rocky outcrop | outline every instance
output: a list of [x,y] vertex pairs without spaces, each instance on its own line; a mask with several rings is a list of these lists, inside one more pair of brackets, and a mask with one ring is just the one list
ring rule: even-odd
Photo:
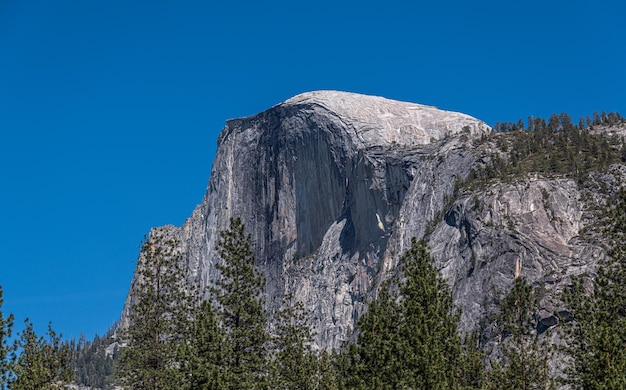
[[[454,299],[463,311],[462,330],[475,329],[493,305],[494,291],[505,291],[517,272],[555,292],[567,283],[567,276],[590,268],[603,253],[600,247],[580,239],[580,232],[587,222],[580,188],[571,180],[534,177],[509,184],[494,184],[484,189],[455,195],[455,183],[466,178],[474,165],[483,163],[472,147],[473,142],[492,133],[486,124],[467,115],[445,111],[432,107],[342,92],[324,91],[300,94],[258,115],[229,121],[219,136],[219,145],[205,197],[182,227],[172,228],[180,241],[188,277],[205,285],[219,276],[215,266],[220,260],[215,250],[219,231],[227,228],[230,217],[241,217],[251,235],[258,265],[267,278],[266,295],[270,312],[276,309],[287,292],[306,304],[319,348],[336,348],[352,334],[356,322],[381,281],[396,274],[399,256],[410,244],[411,237],[427,238],[442,273],[453,287]],[[541,324],[551,328],[560,305],[547,295]],[[439,222],[433,218],[444,215]]]
[[541,287],[549,294],[544,295],[541,323],[551,326],[560,307],[555,297],[569,283],[571,275],[591,270],[603,253],[601,247],[580,239],[580,232],[587,222],[580,189],[573,180],[562,179],[529,178],[510,184],[494,184],[483,190],[473,192],[460,197],[447,212],[430,237],[429,242],[434,257],[438,259],[442,273],[454,287],[455,302],[462,308],[461,327],[466,331],[477,329],[487,313],[496,311],[495,299],[505,293],[514,277],[523,276],[536,286]]

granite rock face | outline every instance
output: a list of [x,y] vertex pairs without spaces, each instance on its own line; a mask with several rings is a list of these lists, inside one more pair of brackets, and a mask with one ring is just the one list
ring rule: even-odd
[[[465,179],[474,165],[482,163],[472,147],[472,142],[493,132],[486,124],[469,116],[432,107],[343,92],[321,91],[301,94],[255,116],[228,121],[218,138],[219,145],[205,197],[182,227],[166,229],[179,238],[189,279],[205,285],[220,276],[214,265],[220,260],[215,249],[220,230],[227,229],[230,217],[241,217],[252,238],[258,265],[267,278],[266,295],[269,312],[277,310],[285,293],[293,294],[309,310],[318,348],[335,348],[349,338],[381,280],[397,275],[398,257],[410,244],[411,237],[427,238],[439,268],[453,288],[455,302],[463,310],[461,330],[477,329],[494,303],[494,291],[506,291],[517,273],[555,292],[567,284],[569,275],[591,269],[603,252],[599,245],[592,245],[579,238],[581,230],[588,222],[577,184],[565,179],[530,178],[513,184],[495,184],[484,190],[454,195],[455,181]],[[554,326],[553,314],[563,309],[547,295],[544,301],[544,326]],[[612,180],[623,180],[617,167]],[[132,288],[126,306],[132,301]],[[444,215],[439,222],[433,218]]]

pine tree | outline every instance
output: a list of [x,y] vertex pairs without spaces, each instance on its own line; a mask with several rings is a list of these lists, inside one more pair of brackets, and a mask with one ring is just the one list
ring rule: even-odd
[[500,345],[502,354],[500,361],[492,361],[487,380],[487,389],[511,388],[524,390],[529,389],[547,389],[552,388],[556,385],[549,375],[548,365],[551,355],[551,349],[540,340],[536,330],[536,322],[534,314],[538,307],[538,299],[532,286],[527,283],[523,277],[514,278],[513,288],[504,296],[500,304],[500,313],[497,319],[498,331],[501,341]]
[[10,356],[13,351],[13,347],[9,345],[8,340],[12,334],[12,330],[14,317],[11,313],[5,318],[1,310],[4,302],[2,288],[0,285],[0,389],[4,389],[9,379],[10,369]]
[[335,351],[330,353],[324,349],[317,353],[317,378],[316,389],[323,390],[338,390],[340,387],[338,364],[338,360],[341,355]]
[[148,240],[144,243],[137,268],[139,273],[134,291],[135,299],[130,309],[129,324],[123,336],[129,345],[123,350],[119,363],[119,376],[123,384],[134,389],[148,389],[152,390],[177,388],[181,389],[185,387],[187,377],[181,368],[188,357],[185,354],[186,350],[183,346],[188,338],[190,325],[190,314],[193,306],[194,294],[188,291],[189,287],[185,282],[184,274],[180,266],[181,258],[177,248],[177,242],[164,231],[154,230]]
[[400,333],[404,340],[402,347],[403,352],[401,356],[410,375],[401,382],[405,387],[420,388],[456,388],[468,385],[459,380],[469,376],[457,370],[467,368],[462,357],[466,354],[461,339],[457,332],[459,317],[453,304],[450,288],[434,266],[434,261],[428,252],[425,243],[413,239],[411,248],[402,257],[403,271],[406,279],[399,289],[402,299],[404,320],[400,328]]
[[223,345],[225,381],[228,389],[250,389],[263,387],[267,376],[267,348],[268,336],[266,332],[267,319],[262,292],[266,281],[256,266],[250,235],[245,234],[244,226],[239,218],[231,218],[229,229],[221,232],[219,241],[216,248],[223,262],[216,265],[222,276],[216,282],[215,295],[217,300],[219,317],[226,332],[226,337]]
[[113,349],[112,353],[107,353],[107,348],[115,342],[113,336],[115,329],[115,324],[107,332],[103,337],[96,334],[92,341],[87,340],[85,336],[81,334],[78,341],[72,340],[69,342],[73,351],[72,365],[76,375],[75,384],[102,389],[106,388],[111,382],[113,378],[114,368],[114,359],[116,348]]
[[359,333],[358,342],[344,353],[342,374],[347,378],[345,387],[364,389],[376,388],[385,389],[408,388],[451,389],[479,387],[481,379],[480,355],[474,345],[464,345],[457,331],[459,317],[453,304],[450,288],[437,271],[423,241],[413,239],[411,248],[402,256],[401,261],[404,279],[398,287],[399,294],[393,293],[388,285],[382,286],[377,300],[371,303],[367,313],[362,316],[358,324]]
[[461,342],[462,349],[457,368],[457,379],[458,387],[462,389],[484,389],[485,387],[484,354],[480,347],[479,338],[477,332],[472,332],[463,335]]
[[283,307],[278,314],[278,322],[276,326],[276,333],[273,338],[274,350],[274,356],[271,373],[271,387],[275,389],[317,389],[319,384],[317,358],[311,346],[313,340],[307,315],[301,302],[294,302],[293,297],[289,297],[284,300]]
[[590,289],[586,288],[584,278],[574,279],[572,288],[565,293],[565,301],[569,304],[573,319],[569,324],[566,335],[570,344],[568,350],[573,362],[568,379],[576,388],[593,389],[611,389],[626,388],[626,288],[626,206],[626,190],[621,190],[616,197],[614,207],[608,212],[608,227],[605,232],[611,241],[608,257],[599,264],[596,278],[591,281]]
[[190,379],[189,388],[195,390],[221,389],[226,387],[223,375],[223,354],[222,347],[224,340],[224,334],[223,329],[219,326],[215,311],[210,301],[204,301],[196,308],[193,323],[192,336],[188,342],[189,353],[186,354],[189,358],[186,364],[189,364]]
[[37,336],[30,321],[25,319],[25,329],[20,333],[20,337],[15,343],[15,348],[21,352],[13,356],[13,372],[9,382],[9,389],[14,390],[30,390],[34,389],[45,390],[62,389],[73,380],[73,372],[71,364],[71,350],[69,344],[63,343],[61,337],[52,328],[51,324],[48,325],[47,338]]
[[398,388],[402,382],[404,373],[402,357],[400,353],[401,347],[400,326],[403,320],[402,310],[398,302],[397,294],[391,292],[388,282],[379,290],[377,299],[370,303],[367,313],[360,318],[357,325],[359,333],[358,344],[348,346],[346,353],[347,363],[343,370],[343,377],[347,388],[360,389],[379,388],[377,389]]

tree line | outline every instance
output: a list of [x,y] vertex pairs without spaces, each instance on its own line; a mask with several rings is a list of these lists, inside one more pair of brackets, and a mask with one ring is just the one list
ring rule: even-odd
[[[218,251],[224,263],[217,266],[223,277],[205,292],[208,298],[198,304],[196,292],[184,286],[174,242],[152,249],[155,243],[147,243],[145,261],[153,266],[142,270],[144,277],[125,338],[129,343],[122,352],[117,375],[120,383],[131,389],[389,389],[405,388],[426,389],[549,389],[565,384],[584,389],[621,388],[626,382],[626,290],[626,251],[624,247],[626,227],[626,190],[613,197],[606,219],[605,232],[611,238],[609,256],[600,265],[597,275],[583,291],[583,279],[576,279],[563,297],[571,309],[571,318],[563,319],[559,328],[540,331],[538,322],[539,292],[522,277],[514,279],[510,290],[498,295],[499,311],[494,317],[491,340],[496,340],[494,348],[487,353],[485,341],[477,333],[463,334],[458,331],[460,309],[453,304],[451,288],[440,275],[424,242],[415,240],[401,258],[400,276],[383,284],[365,314],[358,320],[355,343],[348,343],[337,351],[312,350],[313,338],[304,306],[287,296],[282,309],[272,320],[265,311],[262,292],[265,280],[256,267],[250,239],[239,219],[233,219],[228,230],[221,232]],[[557,351],[548,341],[551,332],[558,332],[568,346],[558,352],[570,359],[572,366],[557,378],[548,365]],[[160,286],[160,293],[147,285]],[[177,275],[169,282],[162,278]]]
[[[453,305],[451,288],[438,272],[424,242],[415,240],[401,258],[401,277],[384,282],[365,314],[358,321],[356,341],[332,352],[312,349],[313,338],[304,305],[287,296],[282,310],[271,320],[264,308],[263,294],[264,278],[256,266],[250,238],[239,218],[231,220],[229,229],[221,232],[217,250],[224,262],[217,266],[223,277],[204,292],[186,282],[177,242],[156,231],[144,245],[135,298],[114,373],[116,384],[129,389],[434,389],[544,389],[567,383],[582,389],[622,388],[626,383],[626,255],[624,235],[626,231],[626,190],[614,197],[614,205],[607,213],[607,233],[611,238],[611,247],[590,286],[576,279],[564,296],[574,319],[563,323],[562,334],[568,341],[567,353],[573,364],[561,379],[551,376],[548,365],[554,351],[537,330],[538,293],[523,277],[515,278],[510,290],[501,296],[492,334],[498,351],[487,356],[479,335],[458,333],[459,309]],[[0,387],[12,389],[58,389],[73,381],[77,372],[71,361],[73,351],[82,349],[65,342],[50,327],[46,337],[37,337],[29,321],[13,345],[8,344],[14,318],[0,313]],[[96,344],[80,341],[84,351]]]
[[43,390],[62,389],[65,385],[73,380],[71,352],[68,344],[62,340],[62,336],[54,331],[50,323],[45,336],[38,336],[34,330],[32,322],[27,318],[24,322],[24,328],[18,335],[14,342],[10,344],[14,323],[14,317],[11,313],[5,317],[1,309],[4,302],[2,289],[0,285],[0,389],[25,390],[39,389]]
[[74,382],[78,384],[100,389],[104,389],[111,386],[114,382],[115,366],[115,361],[119,359],[119,345],[115,331],[118,326],[115,322],[103,336],[96,334],[92,340],[89,340],[82,334],[77,341],[73,339],[67,341],[72,352],[72,368],[74,375]]
[[250,236],[246,234],[241,219],[230,220],[229,230],[221,231],[217,249],[222,261],[215,266],[222,275],[214,284],[202,290],[196,285],[185,280],[176,242],[155,231],[143,248],[144,255],[138,265],[139,274],[135,301],[130,310],[130,323],[123,336],[127,344],[122,348],[117,375],[120,383],[131,389],[221,389],[320,388],[327,379],[322,363],[323,355],[312,350],[312,336],[302,304],[287,296],[282,311],[275,314],[275,329],[267,330],[270,319],[265,309],[263,294],[265,279],[261,272],[257,269]]
[[491,148],[485,148],[486,153],[483,157],[487,162],[481,167],[474,169],[467,180],[468,183],[475,184],[487,183],[492,179],[508,182],[529,173],[539,173],[543,175],[563,175],[582,180],[590,171],[605,171],[611,163],[626,163],[626,142],[618,137],[609,137],[593,133],[594,126],[623,126],[626,121],[619,113],[600,114],[594,113],[593,118],[580,119],[577,126],[567,113],[553,114],[548,119],[529,117],[526,123],[520,119],[516,122],[495,123],[496,133],[490,136],[484,136],[478,144],[495,146],[495,150]]

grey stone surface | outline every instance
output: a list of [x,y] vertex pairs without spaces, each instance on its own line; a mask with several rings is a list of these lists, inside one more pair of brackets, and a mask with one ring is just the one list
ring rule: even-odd
[[[167,227],[179,237],[189,279],[205,285],[220,276],[214,265],[220,261],[215,249],[219,231],[228,227],[229,217],[241,217],[252,237],[258,265],[267,278],[266,296],[270,313],[278,308],[284,294],[291,293],[308,309],[318,348],[335,348],[350,337],[357,321],[383,279],[397,275],[399,255],[410,245],[411,237],[424,238],[432,218],[445,211],[443,220],[430,227],[428,241],[439,268],[453,288],[454,301],[462,309],[461,330],[477,329],[495,307],[494,297],[508,288],[517,273],[548,291],[542,302],[544,326],[554,326],[552,316],[563,309],[553,297],[567,284],[571,275],[590,270],[603,254],[601,246],[580,238],[582,229],[589,221],[578,185],[569,179],[532,177],[510,184],[499,183],[451,198],[456,180],[465,178],[473,165],[480,163],[471,142],[493,131],[485,123],[463,114],[439,110],[432,107],[343,92],[321,91],[299,95],[255,116],[228,121],[219,138],[219,146],[204,199],[181,228]],[[617,166],[597,180],[618,185],[624,182],[624,167]],[[603,202],[600,194],[592,201]]]

